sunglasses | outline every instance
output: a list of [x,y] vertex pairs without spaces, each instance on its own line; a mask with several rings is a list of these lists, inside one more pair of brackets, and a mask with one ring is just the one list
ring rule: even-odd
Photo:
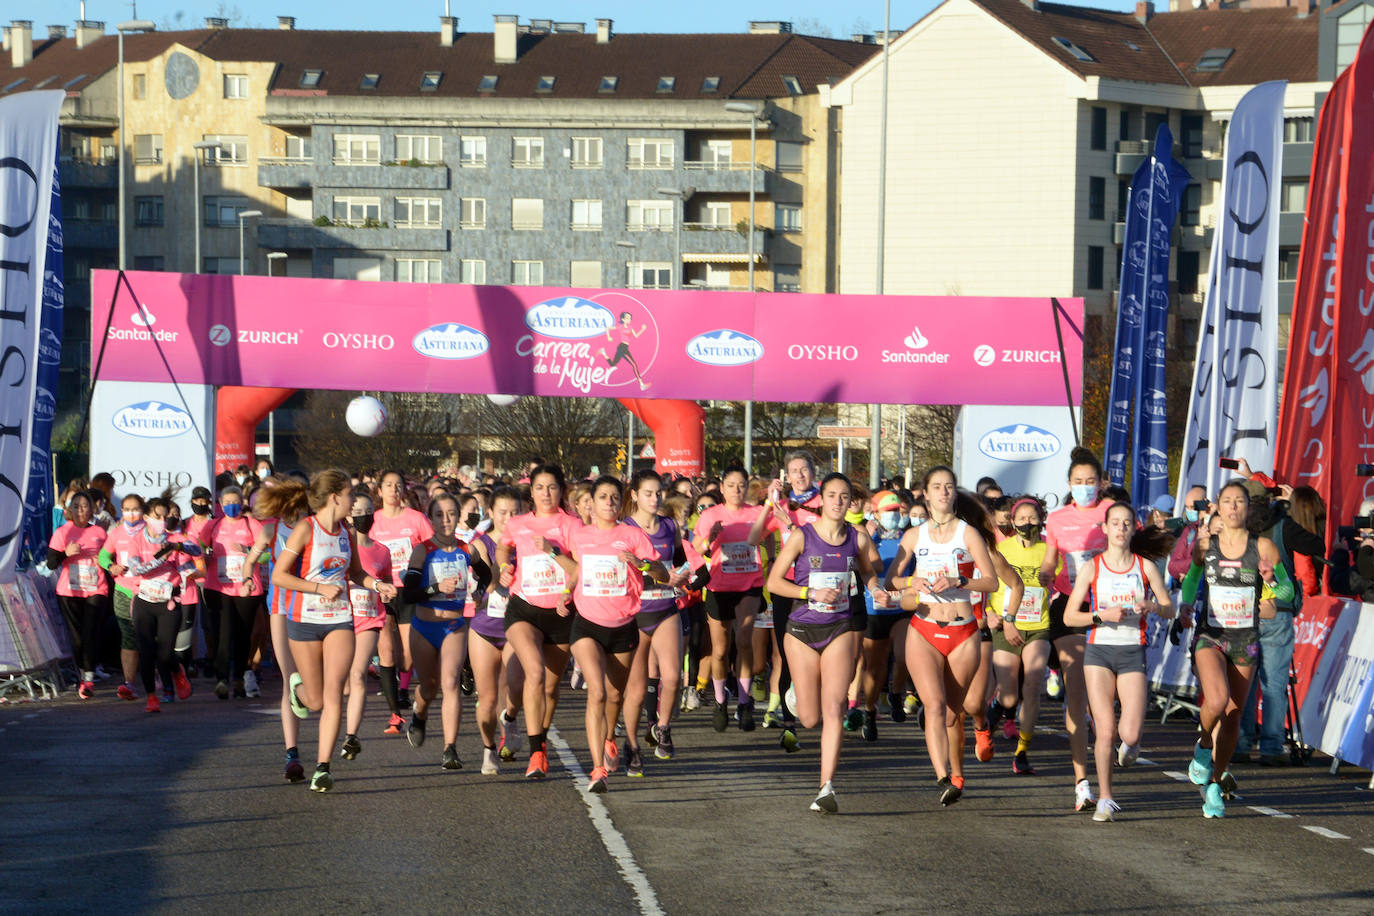
[[697,512],[705,512],[714,505],[712,504],[702,503],[696,506]]

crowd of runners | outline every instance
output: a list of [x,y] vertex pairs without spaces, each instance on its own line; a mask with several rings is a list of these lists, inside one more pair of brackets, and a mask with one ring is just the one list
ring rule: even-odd
[[[169,495],[112,497],[108,474],[70,485],[46,560],[72,633],[82,698],[93,698],[102,673],[102,629],[112,612],[120,637],[116,695],[153,713],[193,695],[192,675],[211,679],[218,700],[259,697],[262,669],[279,670],[286,779],[325,793],[334,787],[333,763],[362,754],[365,705],[377,680],[389,715],[383,732],[418,748],[439,737],[441,768],[461,769],[457,743],[465,701],[474,705],[484,775],[520,759],[530,780],[549,775],[548,736],[564,689],[585,689],[590,792],[606,792],[612,775],[644,776],[646,755],[665,761],[692,752],[673,738],[676,718],[706,708],[715,731],[775,729],[781,752],[796,753],[811,730],[821,753],[814,811],[837,812],[835,785],[846,730],[875,743],[880,720],[921,726],[939,806],[955,804],[964,792],[968,721],[978,761],[993,760],[1000,740],[1015,775],[1032,777],[1031,748],[1045,690],[1062,699],[1073,774],[1073,808],[1105,823],[1116,816],[1113,775],[1138,757],[1149,691],[1145,644],[1149,616],[1171,619],[1172,638],[1188,638],[1201,691],[1199,736],[1189,770],[1207,817],[1221,817],[1236,785],[1229,764],[1257,740],[1263,763],[1282,755],[1284,696],[1271,714],[1269,682],[1253,690],[1265,626],[1313,591],[1301,560],[1324,553],[1309,496],[1249,471],[1209,496],[1195,487],[1176,520],[1133,507],[1126,492],[1106,485],[1094,454],[1073,450],[1062,505],[1050,512],[1038,499],[1005,494],[989,479],[965,490],[949,467],[933,467],[909,489],[896,485],[871,493],[836,472],[819,479],[811,454],[792,452],[777,479],[756,478],[737,465],[712,478],[663,478],[652,471],[569,483],[560,467],[535,461],[517,481],[470,473],[417,480],[400,471],[276,473],[266,460],[190,493],[188,519]],[[302,722],[317,720],[313,773],[299,752]],[[1265,726],[1242,721],[1255,693],[1262,694]]]

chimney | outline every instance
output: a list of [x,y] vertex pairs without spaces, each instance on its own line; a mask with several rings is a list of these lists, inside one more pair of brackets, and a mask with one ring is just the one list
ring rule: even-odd
[[17,69],[27,65],[32,59],[32,21],[24,20],[13,20],[10,29],[10,47],[12,58],[12,66]]
[[494,18],[494,62],[499,64],[506,63],[513,63],[517,60],[518,26],[518,17],[514,15],[496,14]]
[[441,26],[440,42],[442,47],[452,47],[457,29],[458,25],[458,18],[450,16],[440,16]]
[[1155,4],[1149,0],[1137,0],[1135,7],[1135,18],[1142,24],[1148,23],[1155,13]]
[[581,22],[565,21],[555,21],[553,25],[553,31],[555,34],[578,33],[578,34],[585,33],[585,23]]
[[210,29],[224,29],[228,27],[228,19],[223,17],[205,17],[205,28]]
[[296,17],[292,16],[277,16],[279,30],[290,31],[295,30],[296,24]]
[[597,27],[596,33],[598,44],[607,44],[611,42],[613,31],[612,33],[613,20],[608,18],[600,19],[596,19]]
[[1039,11],[1039,5],[1038,0],[1020,0],[1023,4],[1033,11]]
[[76,22],[75,36],[77,49],[82,49],[89,45],[105,34],[105,25],[103,21],[81,20]]
[[749,26],[749,34],[783,34],[792,32],[792,23],[788,21],[750,21]]
[[48,26],[48,36],[49,40],[58,40],[67,38],[67,30],[66,25],[54,24]]
[[3,49],[3,53],[9,54],[11,44],[11,38],[9,28],[0,27],[0,45]]

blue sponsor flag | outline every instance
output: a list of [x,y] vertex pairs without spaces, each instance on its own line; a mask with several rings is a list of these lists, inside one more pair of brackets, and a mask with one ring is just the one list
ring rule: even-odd
[[1374,673],[1367,672],[1364,683],[1353,706],[1350,717],[1336,755],[1338,759],[1353,763],[1363,768],[1374,769]]
[[34,409],[30,447],[30,469],[25,497],[24,516],[24,538],[31,558],[35,562],[44,556],[53,531],[53,511],[51,433],[55,418],[63,327],[64,288],[63,283],[63,241],[58,160],[54,156],[51,201],[39,314],[40,332],[37,359]]

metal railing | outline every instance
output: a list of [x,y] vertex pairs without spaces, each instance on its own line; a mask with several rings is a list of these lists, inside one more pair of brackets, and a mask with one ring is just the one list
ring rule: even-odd
[[683,160],[683,169],[692,170],[715,171],[743,171],[751,169],[764,169],[765,167],[757,163],[752,163],[747,161],[721,160],[707,159],[709,160]]
[[313,165],[314,161],[313,154],[312,156],[292,157],[258,157],[258,165],[279,166]]
[[627,231],[638,232],[666,232],[673,231],[673,226],[671,222],[665,225],[629,222],[627,225]]
[[358,158],[334,156],[332,159],[332,164],[338,166],[380,166],[381,162],[380,157],[374,158]]

